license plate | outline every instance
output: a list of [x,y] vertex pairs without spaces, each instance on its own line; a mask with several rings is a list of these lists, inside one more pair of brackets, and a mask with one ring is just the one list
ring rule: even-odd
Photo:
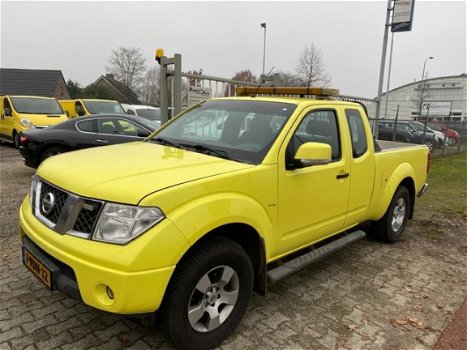
[[51,271],[35,257],[27,249],[23,248],[23,262],[28,269],[32,272],[44,283],[50,288],[52,287],[52,276]]

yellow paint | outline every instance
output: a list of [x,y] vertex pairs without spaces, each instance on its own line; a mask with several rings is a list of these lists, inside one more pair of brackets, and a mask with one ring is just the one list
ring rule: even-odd
[[[148,142],[138,142],[65,153],[46,160],[38,169],[38,175],[54,185],[81,196],[107,201],[144,206],[158,206],[167,218],[127,245],[115,245],[58,234],[47,228],[34,217],[27,197],[23,203],[20,212],[21,233],[27,235],[44,250],[73,268],[85,303],[97,308],[116,313],[131,313],[155,311],[159,306],[174,268],[187,251],[201,238],[215,229],[233,223],[248,225],[257,232],[264,241],[266,262],[271,262],[300,249],[313,244],[367,220],[377,220],[383,216],[398,185],[406,178],[412,178],[418,193],[426,179],[427,146],[417,146],[374,153],[372,137],[368,122],[364,120],[365,132],[368,142],[367,152],[359,158],[352,158],[351,140],[344,112],[345,108],[358,109],[364,117],[363,109],[356,103],[304,99],[255,97],[255,101],[296,103],[297,108],[285,125],[261,164],[255,165],[241,163]],[[306,115],[317,109],[331,109],[337,113],[342,156],[328,164],[287,170],[285,164],[286,148],[295,130]],[[318,147],[319,158],[329,157],[329,147]],[[106,299],[105,286],[110,286],[115,295],[115,300]],[[250,100],[249,96],[236,99]],[[348,177],[336,178],[347,173]]]

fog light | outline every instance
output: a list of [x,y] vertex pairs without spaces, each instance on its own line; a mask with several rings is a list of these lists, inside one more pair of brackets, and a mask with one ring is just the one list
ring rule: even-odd
[[114,298],[114,294],[112,290],[108,285],[106,288],[106,290],[107,294],[109,298],[109,299],[113,300]]

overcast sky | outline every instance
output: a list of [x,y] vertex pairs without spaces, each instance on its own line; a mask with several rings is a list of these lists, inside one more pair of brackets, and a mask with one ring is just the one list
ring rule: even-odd
[[[156,48],[164,48],[166,55],[182,54],[182,71],[203,69],[205,74],[231,78],[239,70],[250,69],[256,76],[262,72],[263,32],[260,23],[267,22],[266,55],[266,72],[271,69],[294,72],[300,54],[306,46],[313,43],[322,49],[325,67],[332,80],[331,87],[340,88],[342,94],[374,98],[377,93],[387,0],[373,1],[350,1],[266,2],[237,1],[233,2],[155,2],[15,2],[1,1],[1,68],[57,69],[62,71],[66,80],[71,79],[84,86],[94,81],[103,74],[112,50],[120,46],[140,48],[147,60],[148,65],[157,64],[152,57]],[[421,79],[424,59],[434,55],[434,60],[428,61],[426,70],[430,77],[458,75],[466,72],[466,1],[428,1],[416,0],[412,32],[395,33],[391,84],[392,88]]]

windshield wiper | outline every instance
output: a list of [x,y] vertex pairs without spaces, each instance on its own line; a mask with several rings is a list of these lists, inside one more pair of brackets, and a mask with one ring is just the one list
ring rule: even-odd
[[198,144],[194,145],[186,144],[181,144],[179,145],[185,147],[183,148],[191,149],[198,152],[209,155],[217,156],[224,159],[233,160],[226,151],[216,149],[212,148],[202,145]]
[[162,138],[158,137],[159,138],[151,139],[150,140],[151,142],[155,142],[160,144],[163,145],[168,146],[175,147],[179,148],[180,145],[177,144],[167,140],[167,139]]

